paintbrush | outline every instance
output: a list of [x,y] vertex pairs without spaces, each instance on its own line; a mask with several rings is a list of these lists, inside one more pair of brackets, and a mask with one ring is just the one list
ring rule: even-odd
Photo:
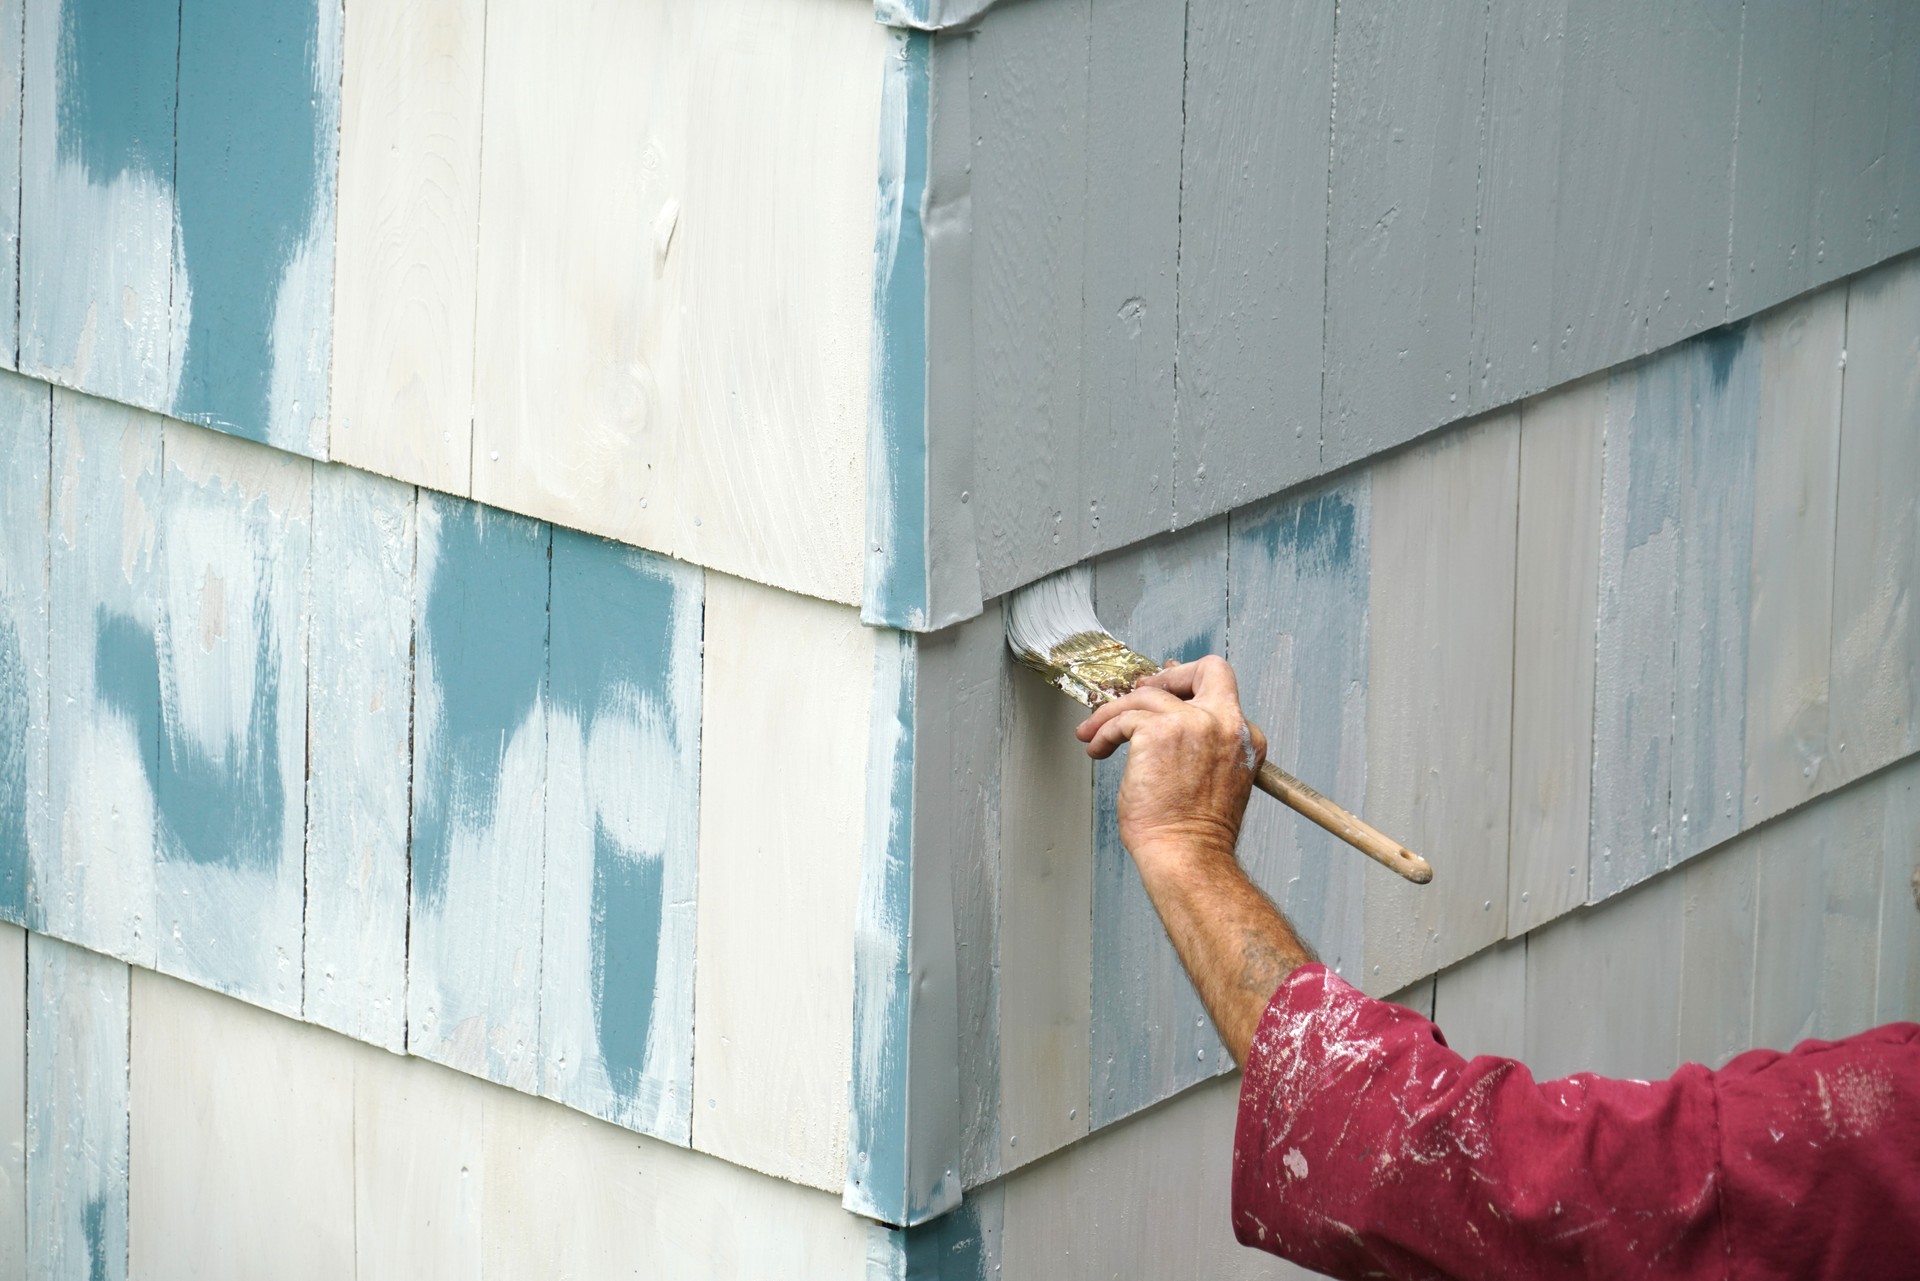
[[[1147,674],[1160,670],[1160,665],[1126,646],[1101,625],[1091,603],[1090,573],[1083,567],[1060,572],[1015,592],[1006,613],[1008,646],[1022,663],[1040,673],[1048,682],[1091,710],[1125,695]],[[1255,786],[1416,885],[1429,883],[1432,873],[1428,862],[1267,760],[1256,771]]]

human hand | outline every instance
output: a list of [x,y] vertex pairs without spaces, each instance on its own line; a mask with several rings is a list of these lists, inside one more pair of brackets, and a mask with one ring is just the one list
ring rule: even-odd
[[1257,768],[1265,756],[1265,737],[1247,722],[1241,710],[1234,673],[1222,657],[1209,656],[1192,663],[1174,664],[1141,680],[1132,693],[1096,709],[1075,731],[1092,758],[1105,759],[1124,742],[1132,743],[1118,798],[1120,838],[1138,862],[1201,852],[1232,855]]

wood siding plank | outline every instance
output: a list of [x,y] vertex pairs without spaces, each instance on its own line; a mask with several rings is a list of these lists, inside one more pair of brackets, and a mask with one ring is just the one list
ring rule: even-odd
[[1876,999],[1874,1022],[1920,1021],[1920,849],[1914,833],[1920,832],[1920,762],[1909,762],[1888,773],[1882,782],[1884,806]]
[[1537,1079],[1550,1080],[1581,1071],[1619,1078],[1657,1080],[1671,1073],[1678,1064],[1678,1027],[1681,987],[1673,981],[1681,962],[1685,899],[1682,876],[1667,876],[1598,907],[1577,911],[1528,937],[1524,1059]]
[[1588,884],[1588,848],[1593,786],[1595,648],[1607,381],[1602,377],[1553,392],[1521,407],[1513,691],[1512,789],[1507,931],[1516,937],[1586,901]]
[[553,535],[546,799],[544,926],[541,933],[541,1092],[586,1112],[676,1143],[689,1142],[693,1060],[695,891],[698,850],[703,579],[695,567],[558,528]]
[[[1093,1127],[1109,1124],[1232,1066],[1148,897],[1118,831],[1115,803],[1125,764],[1125,749],[1095,766],[1092,910],[1091,1107]],[[1102,623],[1116,636],[1154,660],[1190,660],[1226,650],[1228,527],[1223,520],[1105,558],[1094,566],[1094,597]]]
[[1716,1068],[1753,1046],[1753,1015],[1755,998],[1758,855],[1766,834],[1754,834],[1710,852],[1678,873],[1684,900],[1679,981],[1679,1059]]
[[[19,333],[20,231],[22,190],[25,39],[25,0],[7,0],[0,4],[0,364],[10,369],[19,368]],[[10,316],[4,301],[13,300]]]
[[127,965],[36,933],[28,938],[27,965],[27,1276],[125,1281],[129,1274],[129,971]]
[[1527,939],[1517,938],[1496,944],[1433,977],[1433,1020],[1442,1030],[1450,1047],[1468,1059],[1487,1054],[1524,1060],[1527,1048]]
[[1920,256],[1850,282],[1835,541],[1830,731],[1838,780],[1856,779],[1920,748],[1920,621],[1914,606],[1920,595]]
[[29,882],[33,865],[48,856],[52,831],[48,824],[49,716],[49,586],[51,495],[51,392],[45,385],[13,376],[0,376],[0,452],[10,463],[0,481],[0,919],[29,925]]
[[298,1015],[302,998],[307,747],[307,595],[311,545],[312,465],[303,459],[171,421],[163,429],[161,612],[153,652],[118,654],[100,667],[117,681],[159,690],[159,745],[151,780],[157,842],[153,874],[157,969],[285,1013]]
[[345,12],[330,438],[332,457],[352,465],[460,495],[470,490],[476,254],[479,235],[482,64],[485,27],[485,0],[434,0],[430,3],[350,4]]
[[[1366,803],[1371,489],[1369,473],[1363,473],[1231,517],[1228,647],[1249,717],[1268,734],[1268,758],[1348,806]],[[1363,960],[1367,863],[1344,843],[1278,804],[1256,797],[1246,816],[1239,849],[1241,861],[1258,884],[1274,897],[1305,938],[1336,972],[1357,980]]]
[[[866,810],[867,750],[875,645],[895,643],[863,629],[856,612],[710,573],[706,593],[694,1074],[694,1146],[726,1160],[835,1192],[844,1182],[854,989],[854,933]],[[752,759],[781,763],[781,768],[757,772],[739,767]],[[769,691],[778,691],[782,715],[767,716]]]
[[130,1274],[159,1281],[272,1276],[290,1281],[317,1281],[353,1275],[355,1254],[353,1044],[345,1039],[146,971],[132,973],[130,1057]]
[[318,466],[313,475],[313,544],[308,643],[308,778],[303,1017],[396,1053],[405,1048],[408,851],[411,804],[416,495],[414,489],[341,466]]
[[171,292],[177,235],[174,170],[180,14],[179,1],[141,5],[124,12],[72,0],[26,0],[20,247],[20,369],[54,382],[148,409],[166,409],[174,402],[170,372]]
[[27,951],[30,938],[25,930],[9,924],[0,924],[0,1275],[28,1277],[27,1075],[28,1001]]
[[1520,421],[1510,412],[1400,455],[1373,470],[1367,710],[1366,813],[1371,823],[1430,859],[1437,872],[1432,887],[1414,886],[1375,867],[1366,872],[1363,989],[1389,992],[1481,949],[1506,934]]
[[1831,289],[1763,317],[1759,322],[1761,388],[1756,441],[1746,708],[1746,759],[1743,826],[1750,827],[1832,788],[1834,779],[1828,708],[1842,372],[1845,342],[1846,290]]
[[499,1096],[493,1087],[426,1061],[358,1050],[353,1060],[354,1276],[357,1281],[470,1281],[481,1274],[486,1102]]
[[472,503],[423,492],[419,503],[414,704],[414,794],[408,993],[409,1051],[520,1090],[534,1091],[538,1082],[541,907],[547,728],[547,665],[550,526]]

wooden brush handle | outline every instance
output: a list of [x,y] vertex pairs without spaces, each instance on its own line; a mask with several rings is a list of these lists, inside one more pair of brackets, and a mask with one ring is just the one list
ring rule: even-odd
[[1426,884],[1431,880],[1432,870],[1427,861],[1381,833],[1319,792],[1268,761],[1261,765],[1255,779],[1256,786],[1339,838],[1415,884]]

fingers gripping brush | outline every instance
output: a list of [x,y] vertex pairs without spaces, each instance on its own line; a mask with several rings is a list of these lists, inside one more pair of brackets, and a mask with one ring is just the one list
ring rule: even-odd
[[[1015,592],[1007,613],[1007,641],[1015,656],[1062,691],[1091,710],[1130,693],[1142,677],[1159,670],[1159,665],[1126,646],[1102,627],[1091,603],[1088,572],[1082,568],[1064,571]],[[1430,882],[1432,873],[1428,862],[1267,760],[1257,769],[1255,786],[1416,885]]]

